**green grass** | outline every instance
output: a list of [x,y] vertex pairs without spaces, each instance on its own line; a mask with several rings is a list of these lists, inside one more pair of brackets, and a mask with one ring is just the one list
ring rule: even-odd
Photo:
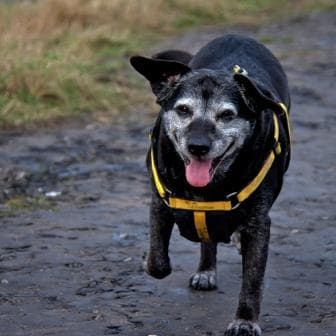
[[306,12],[316,9],[335,9],[334,1],[330,0],[273,1],[269,0],[226,1],[222,0],[205,1],[201,0],[113,0],[109,1],[97,0],[40,0],[29,5],[20,3],[10,5],[0,4],[0,128],[49,126],[66,120],[80,118],[84,116],[103,121],[111,122],[121,114],[130,110],[130,106],[137,106],[147,104],[149,95],[144,84],[137,75],[129,70],[128,57],[133,54],[142,53],[155,43],[162,40],[162,36],[167,37],[202,25],[260,25],[285,17],[288,12],[295,14]]
[[27,211],[39,209],[50,209],[54,208],[55,204],[52,200],[48,199],[45,197],[31,197],[17,196],[9,199],[4,203],[5,207],[2,211],[4,216],[7,216],[12,215],[18,212],[26,210]]

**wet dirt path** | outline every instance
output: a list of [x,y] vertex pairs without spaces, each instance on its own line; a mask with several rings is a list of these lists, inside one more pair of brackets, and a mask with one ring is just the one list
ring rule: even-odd
[[[142,271],[142,256],[148,241],[148,212],[149,192],[144,162],[149,122],[140,125],[98,126],[92,125],[79,129],[46,130],[31,134],[1,134],[0,142],[0,336],[82,335],[144,335],[172,336],[195,335],[221,335],[232,318],[236,307],[241,275],[240,257],[234,247],[222,245],[219,250],[219,290],[212,292],[196,292],[188,289],[187,282],[198,263],[198,246],[183,239],[175,231],[171,246],[171,255],[174,273],[160,282],[150,278]],[[294,131],[293,161],[288,173],[282,193],[272,211],[272,235],[261,317],[261,326],[265,335],[315,336],[336,335],[336,222],[335,199],[336,153],[336,92],[335,87],[336,65],[336,12],[293,19],[254,31],[241,29],[233,30],[254,36],[265,42],[283,62],[290,81],[292,92],[292,120]],[[227,30],[211,30],[189,33],[160,47],[178,47],[192,51]],[[37,197],[45,208],[8,213],[3,201],[14,196]],[[45,194],[52,191],[55,192],[45,201]]]

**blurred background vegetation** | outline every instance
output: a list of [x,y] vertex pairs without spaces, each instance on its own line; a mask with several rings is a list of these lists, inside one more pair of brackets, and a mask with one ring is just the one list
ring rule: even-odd
[[205,25],[249,25],[254,26],[268,23],[285,17],[309,12],[316,9],[327,10],[336,7],[334,0],[213,0],[209,1],[199,0],[64,0],[0,1],[0,128],[51,126],[65,120],[73,120],[80,117],[87,116],[101,122],[110,122],[123,112],[129,111],[131,106],[144,105],[149,94],[138,76],[128,70],[128,57],[133,54],[144,52],[149,47],[165,38],[182,32],[188,29]]

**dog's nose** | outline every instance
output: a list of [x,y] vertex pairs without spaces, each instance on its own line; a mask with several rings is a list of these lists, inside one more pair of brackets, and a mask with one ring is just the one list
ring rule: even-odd
[[209,152],[210,148],[210,145],[204,144],[189,144],[188,147],[189,152],[193,155],[197,156],[201,156],[205,155]]

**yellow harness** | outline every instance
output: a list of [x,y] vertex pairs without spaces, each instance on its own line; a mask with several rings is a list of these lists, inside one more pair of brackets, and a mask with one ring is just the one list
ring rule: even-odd
[[[210,242],[210,238],[206,222],[206,212],[211,211],[230,211],[236,209],[244,201],[260,186],[270,169],[275,159],[275,157],[281,154],[281,145],[279,142],[279,123],[277,115],[273,112],[274,134],[274,141],[275,145],[269,154],[260,170],[253,180],[244,188],[240,191],[229,194],[224,201],[197,201],[184,199],[170,196],[170,191],[164,186],[159,177],[155,162],[153,147],[150,148],[150,156],[151,170],[155,186],[159,195],[170,208],[178,210],[188,210],[193,211],[194,223],[197,234],[200,240],[206,242]],[[288,133],[290,142],[290,127],[287,107],[282,103],[278,103],[282,109],[285,116]]]

